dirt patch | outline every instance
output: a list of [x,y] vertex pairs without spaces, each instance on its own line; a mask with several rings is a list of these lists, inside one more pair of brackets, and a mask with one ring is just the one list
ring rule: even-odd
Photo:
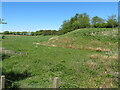
[[93,55],[92,55],[88,58],[93,59],[97,59],[101,56],[99,54],[95,54]]
[[92,59],[99,59],[104,62],[107,61],[114,60],[118,60],[118,55],[116,54],[112,54],[114,55],[109,56],[98,54],[92,54],[94,55],[90,55],[89,58]]
[[109,49],[104,49],[99,47],[97,48],[89,47],[85,47],[85,49],[90,50],[101,52],[107,52],[111,50]]
[[0,53],[7,55],[16,55],[14,54],[21,55],[27,55],[29,53],[25,52],[16,52],[11,50],[7,50],[4,48],[0,48]]
[[6,54],[15,54],[15,52],[11,50],[7,50],[3,48],[0,48],[0,52]]
[[50,38],[49,41],[54,40],[58,40],[58,36],[57,36]]
[[98,47],[99,48],[88,47],[84,47],[80,46],[82,47],[78,46],[80,47],[70,45],[68,46],[63,46],[52,44],[46,43],[48,42],[42,43],[38,43],[34,42],[33,44],[42,45],[46,46],[59,47],[69,48],[78,49],[83,49],[95,51],[102,52],[109,52],[111,50],[109,49],[105,49]]

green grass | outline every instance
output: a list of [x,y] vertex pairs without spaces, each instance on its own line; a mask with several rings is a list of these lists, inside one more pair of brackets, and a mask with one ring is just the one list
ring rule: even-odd
[[[110,39],[111,34],[110,34],[106,37],[102,35],[99,33],[93,38],[93,36],[90,36],[90,33],[94,31],[94,32],[100,32],[105,30],[110,31],[111,33],[112,29],[84,29],[82,30],[78,30],[65,34],[67,35],[55,36],[5,36],[5,39],[3,39],[3,47],[7,50],[11,50],[12,53],[7,54],[11,57],[4,57],[6,58],[2,61],[3,67],[3,74],[5,74],[7,79],[13,81],[12,85],[9,81],[6,81],[8,87],[12,87],[33,88],[45,88],[49,87],[52,88],[53,86],[53,81],[54,77],[59,77],[60,79],[60,88],[73,88],[77,87],[82,88],[94,88],[105,87],[116,88],[117,86],[117,79],[114,72],[118,72],[117,67],[117,60],[115,54],[117,50],[117,39],[115,40],[107,40]],[[106,48],[111,50],[106,52],[103,51],[86,49],[86,47],[98,48],[99,46],[101,49]],[[56,45],[55,47],[51,45]],[[40,43],[41,44],[36,44],[36,43]],[[76,48],[71,48],[71,47],[75,47]],[[99,38],[102,37],[102,39]],[[104,57],[106,56],[107,58]]]

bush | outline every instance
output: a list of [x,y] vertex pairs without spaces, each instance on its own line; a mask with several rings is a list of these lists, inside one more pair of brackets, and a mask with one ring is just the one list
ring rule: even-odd
[[6,37],[3,35],[2,38],[3,39]]

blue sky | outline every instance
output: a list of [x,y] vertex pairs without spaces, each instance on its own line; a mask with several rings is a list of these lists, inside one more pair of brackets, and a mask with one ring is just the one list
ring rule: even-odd
[[116,2],[3,2],[2,7],[2,16],[8,24],[6,25],[2,25],[2,31],[7,31],[5,30],[12,31],[34,31],[44,29],[54,29],[58,30],[62,24],[64,20],[70,19],[72,17],[77,13],[82,13],[86,12],[90,17],[91,18],[96,15],[101,17],[105,19],[107,19],[107,16],[109,16],[113,14],[118,14],[118,3]]
[[118,2],[120,0],[1,0],[4,2]]

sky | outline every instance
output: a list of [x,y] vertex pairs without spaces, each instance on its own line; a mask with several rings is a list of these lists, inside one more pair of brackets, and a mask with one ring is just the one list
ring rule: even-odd
[[4,2],[118,2],[120,0],[1,0]]
[[101,17],[105,19],[107,19],[107,17],[112,15],[113,14],[118,14],[118,3],[116,2],[3,2],[2,5],[2,18],[4,18],[7,23],[8,24],[2,25],[2,31],[35,31],[39,30],[46,29],[58,30],[62,24],[64,20],[67,20],[74,16],[77,13],[81,14],[82,13],[86,12],[90,17],[91,18],[95,16],[97,16]]

